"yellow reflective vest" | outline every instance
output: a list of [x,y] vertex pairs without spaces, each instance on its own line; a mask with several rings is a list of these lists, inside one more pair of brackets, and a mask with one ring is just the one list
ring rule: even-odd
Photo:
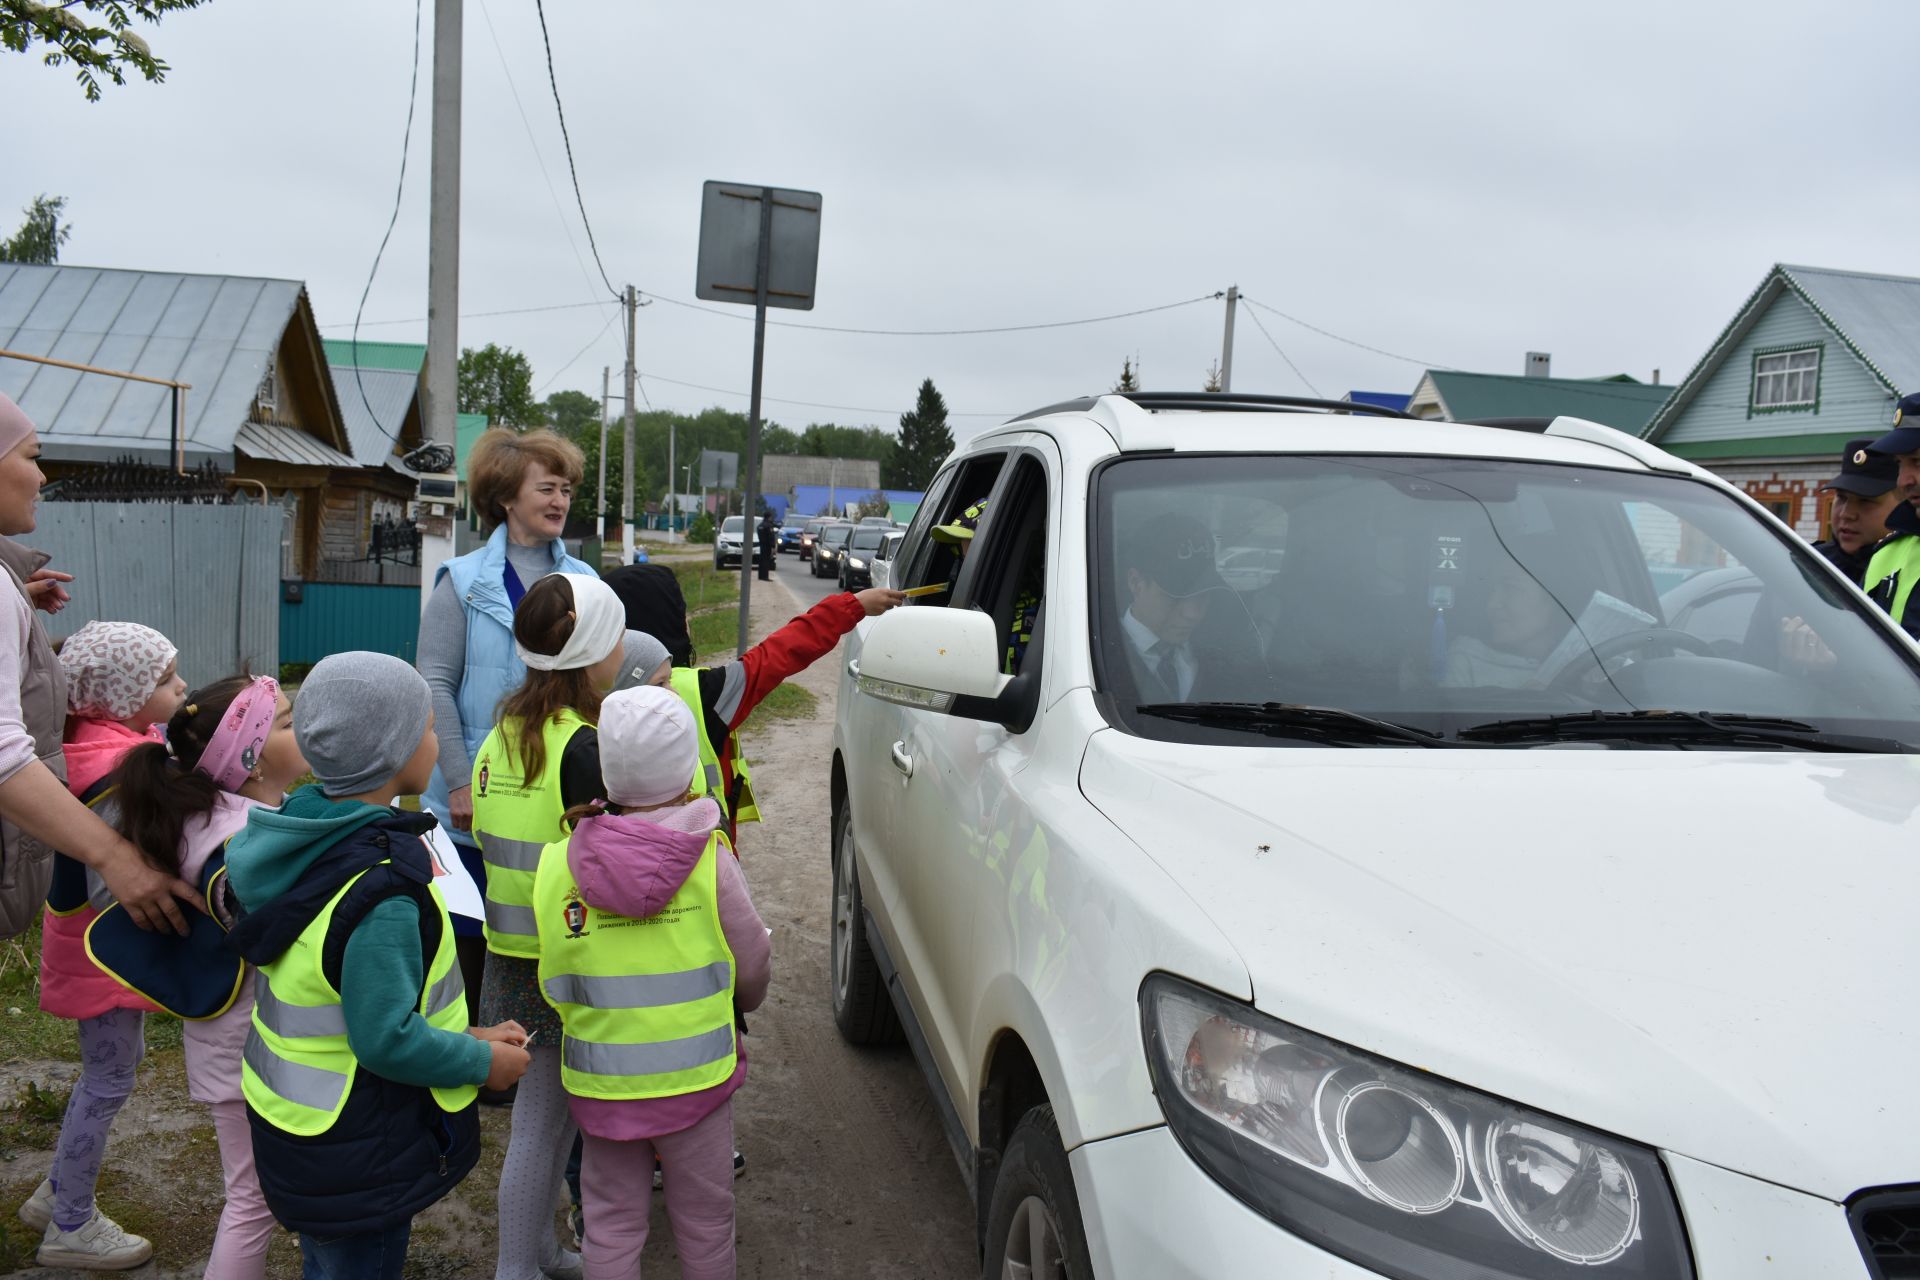
[[729,738],[733,770],[739,781],[738,795],[739,807],[735,813],[726,791],[718,754],[708,732],[706,714],[699,685],[699,669],[677,666],[671,669],[671,687],[692,712],[698,735],[699,763],[690,792],[697,798],[710,795],[720,807],[724,818],[730,818],[735,824],[762,820],[754,799],[749,766],[735,734]]
[[[251,1109],[276,1128],[301,1137],[318,1136],[332,1127],[346,1105],[359,1066],[350,1046],[341,996],[323,972],[322,953],[337,906],[367,872],[363,871],[342,886],[281,956],[258,969],[250,1032],[243,1051],[242,1076],[243,1096]],[[417,1010],[436,1029],[463,1034],[469,1026],[467,1003],[446,906],[437,887],[427,887],[440,918],[439,943],[427,967]],[[452,1114],[474,1102],[477,1092],[472,1085],[430,1089],[439,1108]]]
[[486,869],[484,932],[489,949],[498,954],[529,959],[540,955],[532,909],[533,881],[544,845],[565,836],[562,820],[565,810],[560,779],[562,757],[568,741],[586,722],[572,710],[563,710],[544,727],[545,757],[542,774],[533,780],[524,779],[517,737],[521,724],[515,719],[504,720],[488,734],[475,757],[472,780],[473,834],[481,849]]
[[687,1094],[726,1082],[737,1066],[734,1014],[735,963],[719,920],[716,860],[726,848],[718,830],[710,838],[691,875],[660,913],[640,921],[586,904],[568,865],[568,840],[550,844],[543,853],[533,895],[540,940],[539,978],[543,997],[558,1011],[563,1025],[562,1082],[569,1094],[597,1099],[628,1100]]
[[1868,595],[1887,610],[1896,623],[1914,632],[1920,618],[1908,619],[1907,610],[1916,583],[1920,583],[1920,534],[1889,539],[1875,551],[1869,562],[1862,585]]

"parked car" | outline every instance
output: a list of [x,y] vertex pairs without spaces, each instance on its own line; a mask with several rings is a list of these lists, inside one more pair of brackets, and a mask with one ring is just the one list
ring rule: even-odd
[[862,516],[856,523],[861,527],[874,527],[891,528],[896,526],[889,516]]
[[788,515],[781,524],[776,545],[776,553],[800,553],[802,533],[808,521],[807,517],[795,515]]
[[816,577],[836,575],[854,527],[850,522],[833,522],[823,526],[816,536],[811,559],[811,573]]
[[724,518],[716,534],[714,548],[714,567],[717,571],[730,565],[738,566],[741,560],[742,544],[745,533],[745,520],[743,516],[735,515]]
[[[1723,1280],[1909,1276],[1920,1186],[1920,1020],[1908,1016],[1919,966],[1920,651],[1827,563],[1730,484],[1633,436],[1571,417],[1517,427],[1316,415],[1250,398],[1138,396],[1058,405],[973,438],[938,472],[894,562],[893,586],[952,585],[864,623],[848,638],[830,762],[833,1017],[851,1043],[910,1042],[976,1200],[985,1274],[1116,1278],[1250,1276],[1507,1280]],[[985,495],[990,500],[964,560],[925,532]],[[1216,559],[1255,530],[1278,553],[1232,589]],[[1008,630],[1037,586],[1046,593],[1022,653]]]
[[844,591],[860,590],[873,585],[872,566],[874,558],[890,530],[867,526],[853,528],[846,554],[840,558],[839,587]]
[[904,537],[904,530],[894,529],[883,532],[881,546],[873,553],[870,570],[872,586],[891,587],[891,569],[894,556]]
[[799,555],[811,563],[812,549],[819,530],[831,521],[824,518],[813,518],[806,521],[801,531]]

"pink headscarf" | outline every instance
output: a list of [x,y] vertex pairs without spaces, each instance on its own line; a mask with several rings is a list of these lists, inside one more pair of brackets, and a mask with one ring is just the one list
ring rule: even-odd
[[0,392],[0,458],[10,453],[35,431],[35,425],[11,398]]
[[258,677],[235,697],[203,750],[195,769],[213,780],[226,792],[237,792],[246,781],[259,760],[275,716],[279,685],[272,677]]

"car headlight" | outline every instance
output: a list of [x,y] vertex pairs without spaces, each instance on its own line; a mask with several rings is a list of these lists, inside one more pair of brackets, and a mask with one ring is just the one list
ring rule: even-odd
[[866,567],[866,563],[863,559],[850,557],[848,563],[850,568],[858,570],[862,570]]
[[1141,987],[1142,1022],[1156,1093],[1173,1134],[1196,1163],[1235,1196],[1288,1231],[1344,1258],[1404,1280],[1448,1280],[1466,1276],[1534,1280],[1692,1277],[1694,1272],[1673,1192],[1654,1151],[1389,1062],[1270,1018],[1249,1006],[1165,975],[1153,975]]

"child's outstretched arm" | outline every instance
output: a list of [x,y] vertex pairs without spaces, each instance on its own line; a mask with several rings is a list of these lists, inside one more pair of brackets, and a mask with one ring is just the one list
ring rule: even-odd
[[829,596],[761,641],[736,661],[701,672],[703,700],[728,731],[736,729],[772,690],[828,653],[865,617],[874,616],[902,602],[901,593],[883,588],[873,588],[857,593],[840,593]]
[[424,974],[418,907],[412,899],[400,897],[384,900],[367,913],[347,942],[342,967],[341,994],[350,1047],[361,1065],[395,1082],[425,1087],[446,1087],[487,1082],[495,1058],[491,1045],[462,1032],[443,1031],[430,1025],[417,1011]]

